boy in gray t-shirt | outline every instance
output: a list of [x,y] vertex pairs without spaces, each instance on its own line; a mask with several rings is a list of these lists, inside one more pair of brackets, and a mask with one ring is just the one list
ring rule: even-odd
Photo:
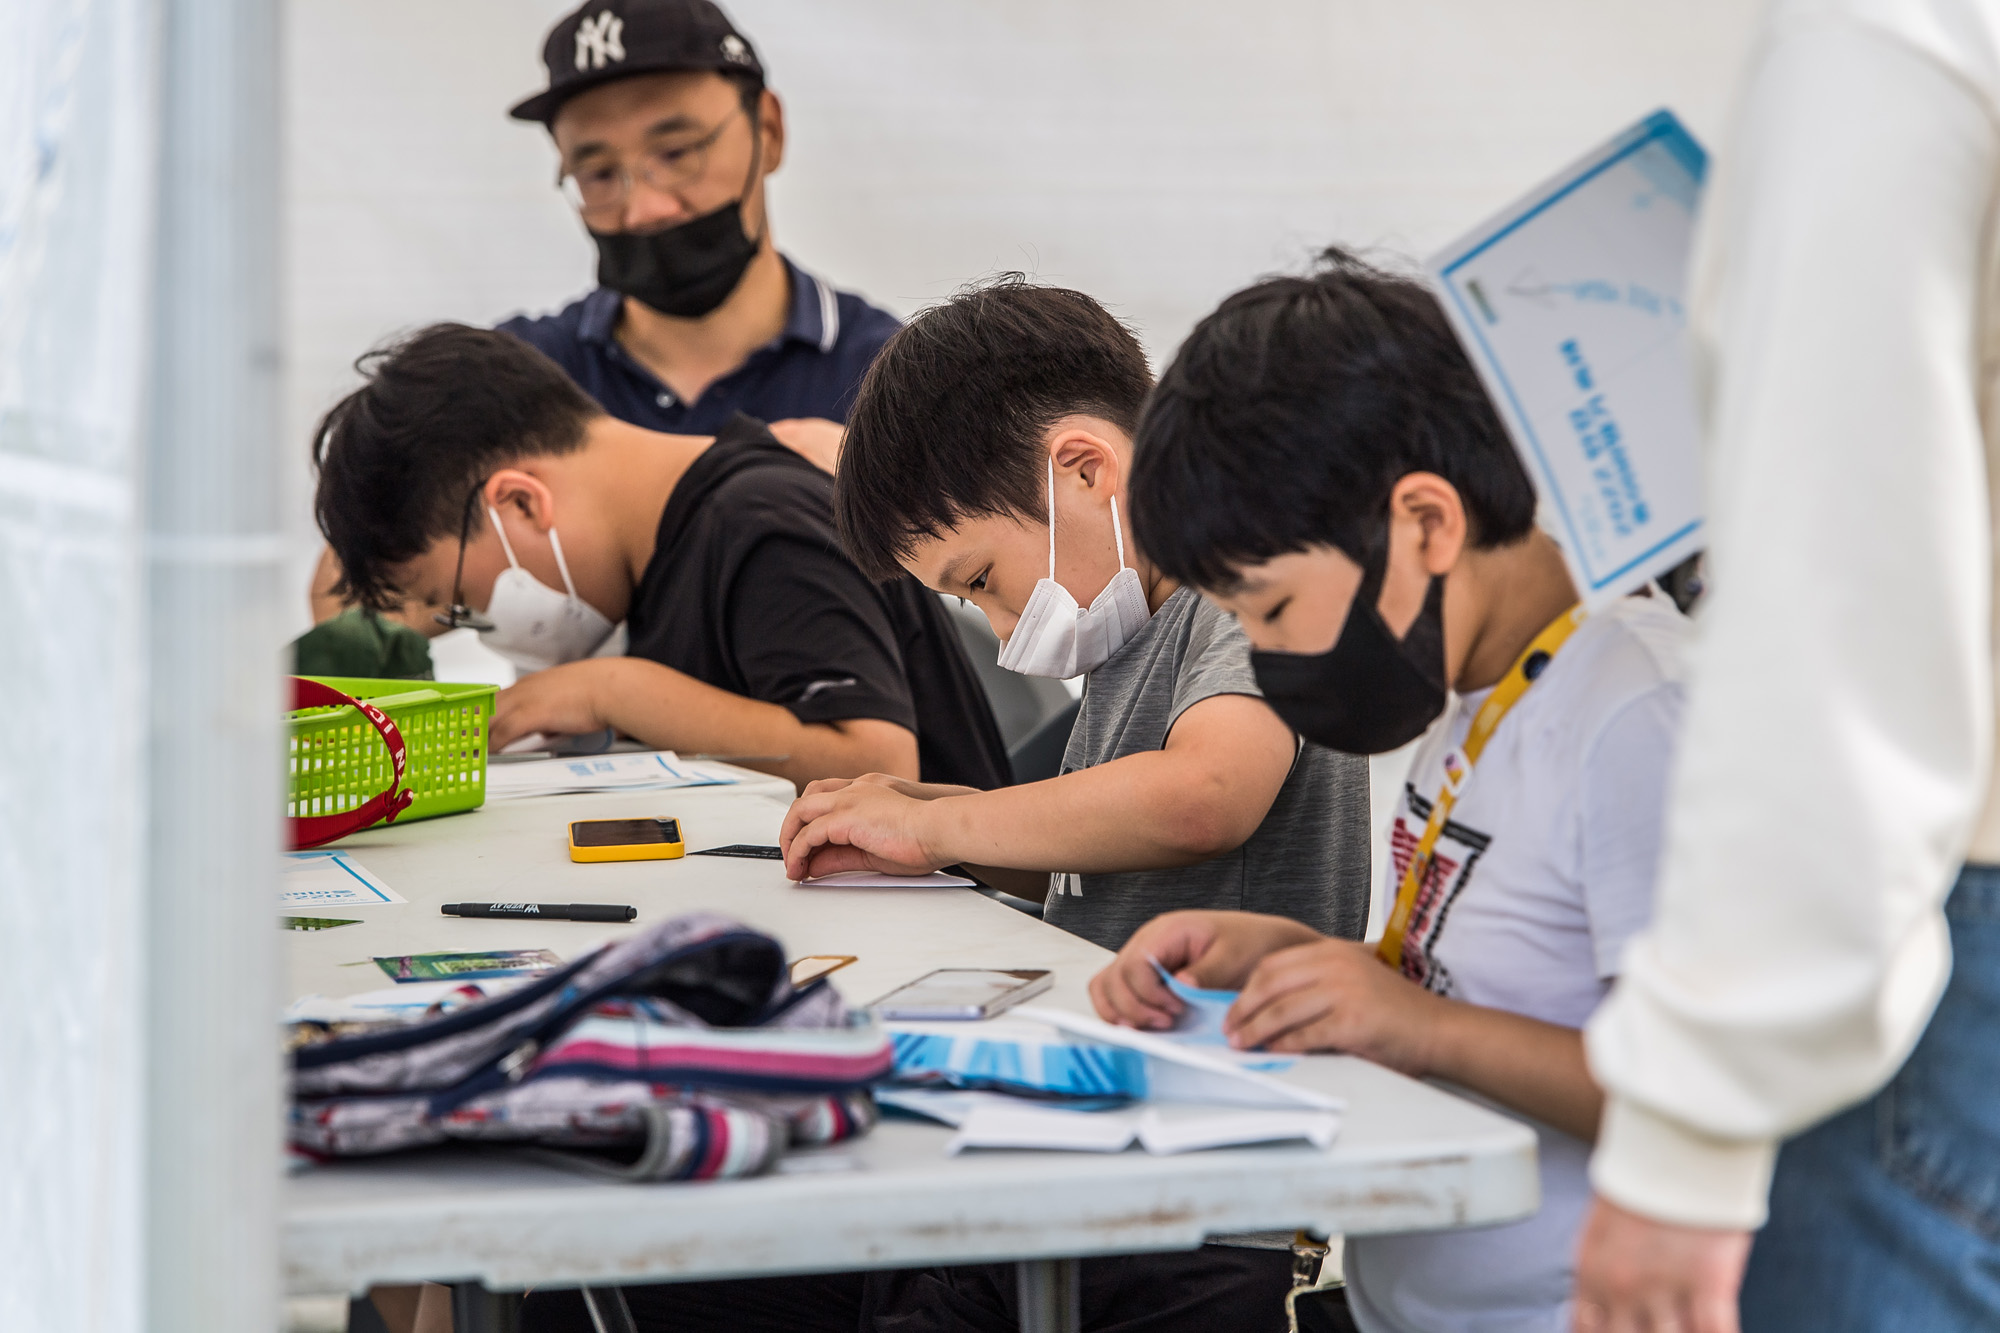
[[[1369,901],[1349,888],[1368,877],[1369,810],[1366,760],[1304,743],[1275,801],[1247,842],[1220,857],[1193,866],[1052,876],[1045,919],[1108,948],[1118,948],[1143,922],[1162,912],[1186,908],[1234,909],[1289,917],[1329,935],[1361,938]],[[1243,632],[1229,615],[1184,586],[1174,592],[1119,651],[1087,677],[1084,702],[1062,763],[1065,774],[1164,746],[1174,724],[1190,706],[1220,694],[1259,697]]]
[[1135,426],[1151,382],[1144,354],[1128,330],[1082,293],[1010,282],[974,290],[921,314],[887,344],[859,393],[838,467],[834,502],[843,545],[863,571],[881,579],[905,574],[976,604],[1004,642],[999,665],[1031,675],[1085,679],[1085,700],[1058,777],[988,792],[877,775],[812,783],[788,813],[782,836],[789,872],[798,877],[862,868],[909,873],[959,863],[991,885],[1044,902],[1048,921],[1114,950],[1146,919],[1182,907],[1246,909],[1291,917],[1323,934],[1360,938],[1368,909],[1367,762],[1301,743],[1259,695],[1242,630],[1222,611],[1160,573],[1129,540],[1120,505]]
[[[882,774],[812,783],[788,811],[781,839],[792,876],[868,868],[905,874],[960,863],[991,885],[1046,902],[1047,919],[1105,947],[1118,948],[1141,922],[1176,907],[1245,908],[1295,918],[1301,931],[1359,938],[1369,902],[1366,761],[1305,745],[1258,693],[1241,629],[1213,606],[1167,577],[1128,538],[1122,497],[1151,371],[1133,335],[1084,294],[1004,279],[923,312],[887,343],[861,387],[837,467],[834,502],[843,546],[863,571],[881,579],[905,574],[977,605],[1003,640],[1000,665],[1023,673],[1085,680],[1085,701],[1060,775],[992,791],[922,784]],[[1080,1268],[1083,1327],[1282,1328],[1291,1267],[1288,1251],[1208,1246],[1190,1255],[1091,1257]],[[1012,1273],[1004,1265],[937,1270],[874,1307],[958,1328],[970,1312],[996,1327],[1011,1323]],[[848,1311],[873,1278],[827,1278],[848,1295]]]

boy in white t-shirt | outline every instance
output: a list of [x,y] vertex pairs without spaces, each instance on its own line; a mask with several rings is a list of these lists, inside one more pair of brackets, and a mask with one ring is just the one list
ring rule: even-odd
[[1091,985],[1105,1017],[1143,1027],[1168,1027],[1180,1006],[1153,972],[1154,959],[1196,986],[1242,989],[1227,1024],[1235,1046],[1355,1052],[1415,1075],[1445,1080],[1530,1123],[1539,1135],[1542,1209],[1524,1222],[1474,1230],[1350,1239],[1346,1256],[1350,1308],[1362,1330],[1567,1331],[1576,1236],[1589,1195],[1585,1164],[1603,1103],[1585,1063],[1580,1029],[1611,987],[1624,943],[1649,917],[1665,781],[1682,704],[1683,617],[1664,597],[1634,597],[1586,618],[1557,546],[1534,525],[1535,493],[1434,298],[1424,286],[1331,251],[1315,276],[1270,280],[1230,298],[1195,330],[1162,380],[1139,428],[1131,493],[1138,539],[1163,567],[1234,613],[1257,649],[1252,658],[1265,699],[1307,738],[1357,754],[1394,750],[1428,731],[1396,810],[1388,878],[1398,897],[1381,947],[1325,938],[1289,920],[1236,912],[1173,912],[1144,925]]

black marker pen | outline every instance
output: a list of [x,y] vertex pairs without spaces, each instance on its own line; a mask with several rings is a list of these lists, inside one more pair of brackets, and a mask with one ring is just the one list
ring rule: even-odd
[[444,915],[479,918],[520,918],[581,921],[628,922],[636,919],[636,907],[623,905],[590,904],[484,903],[443,904],[441,910]]

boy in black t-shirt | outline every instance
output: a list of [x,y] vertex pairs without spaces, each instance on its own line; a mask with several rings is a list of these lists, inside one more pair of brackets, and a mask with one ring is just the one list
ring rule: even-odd
[[[936,598],[909,580],[877,587],[837,549],[827,476],[772,439],[761,423],[739,415],[714,439],[656,434],[609,417],[542,354],[506,334],[449,324],[430,327],[361,361],[368,382],[329,411],[316,433],[317,520],[341,566],[345,594],[368,608],[435,607],[439,625],[469,625],[529,673],[498,697],[490,740],[496,748],[525,735],[616,730],[659,748],[785,757],[744,762],[798,782],[877,771],[989,788],[1006,782],[1007,758],[980,685]],[[619,620],[629,624],[629,656],[592,658]]]

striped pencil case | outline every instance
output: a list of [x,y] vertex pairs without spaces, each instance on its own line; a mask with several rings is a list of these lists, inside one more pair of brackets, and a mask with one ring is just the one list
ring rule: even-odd
[[758,1174],[790,1146],[832,1142],[866,1132],[877,1118],[868,1087],[891,1070],[889,1038],[864,1014],[852,1014],[824,980],[794,989],[778,941],[715,914],[697,913],[656,924],[520,987],[434,1016],[360,1024],[292,1023],[290,1142],[298,1153],[320,1159],[376,1154],[457,1140],[513,1143],[563,1152],[563,1160],[604,1174],[642,1180],[709,1179]]

